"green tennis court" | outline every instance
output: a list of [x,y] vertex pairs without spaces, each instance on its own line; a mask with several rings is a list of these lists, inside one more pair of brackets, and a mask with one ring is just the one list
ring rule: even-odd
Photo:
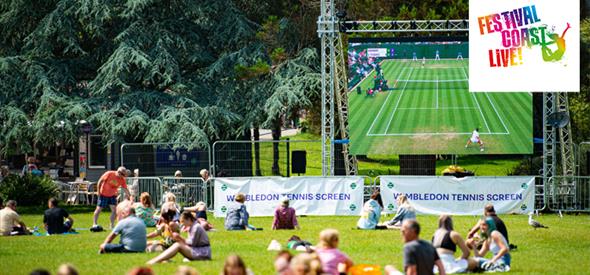
[[[451,59],[418,61],[389,59],[381,62],[383,76],[393,89],[368,95],[366,91],[373,86],[376,71],[372,72],[358,84],[361,94],[355,86],[349,96],[351,153],[356,155],[371,154],[527,154],[532,152],[532,95],[526,92],[504,93],[470,93],[468,89],[468,60],[457,60]],[[485,149],[481,152],[479,146],[473,144],[465,148],[466,143],[472,132],[477,127]]]

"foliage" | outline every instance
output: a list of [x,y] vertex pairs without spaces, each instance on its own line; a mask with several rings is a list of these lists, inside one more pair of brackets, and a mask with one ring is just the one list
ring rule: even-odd
[[[31,152],[37,146],[49,146],[57,142],[75,143],[79,135],[79,122],[87,119],[98,133],[102,134],[105,145],[116,142],[133,141],[209,143],[217,139],[232,139],[240,135],[242,130],[267,119],[266,113],[259,109],[265,104],[235,104],[244,99],[242,89],[253,103],[262,101],[274,92],[271,65],[279,66],[290,58],[298,55],[298,37],[289,18],[282,15],[271,17],[259,8],[270,5],[253,1],[234,1],[226,0],[202,2],[191,0],[164,2],[144,0],[98,2],[91,0],[74,1],[70,0],[43,1],[37,5],[26,1],[12,0],[0,4],[0,77],[0,153]],[[260,26],[245,15],[261,23],[268,21]]]
[[45,205],[49,198],[57,195],[58,189],[54,182],[47,176],[36,176],[29,174],[22,176],[12,174],[6,177],[0,184],[0,196],[4,201],[11,200],[15,200],[18,204],[16,205],[29,206]]

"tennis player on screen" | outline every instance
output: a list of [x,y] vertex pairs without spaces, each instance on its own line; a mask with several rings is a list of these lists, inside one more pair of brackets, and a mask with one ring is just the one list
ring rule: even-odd
[[472,143],[478,143],[480,147],[480,151],[484,151],[484,146],[483,142],[480,137],[478,132],[479,130],[477,127],[472,133],[472,135],[470,139],[468,139],[467,143],[465,146],[465,148],[469,148],[467,147]]

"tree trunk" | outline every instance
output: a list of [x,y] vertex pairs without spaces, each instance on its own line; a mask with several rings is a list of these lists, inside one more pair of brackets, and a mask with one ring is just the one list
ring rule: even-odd
[[259,142],[260,138],[259,127],[255,126],[253,130],[254,145],[255,155],[255,175],[258,176],[262,176],[262,173],[260,167],[260,144]]
[[272,174],[275,175],[280,175],[279,158],[279,142],[281,135],[281,121],[279,120],[274,120],[272,132],[273,141],[273,155]]

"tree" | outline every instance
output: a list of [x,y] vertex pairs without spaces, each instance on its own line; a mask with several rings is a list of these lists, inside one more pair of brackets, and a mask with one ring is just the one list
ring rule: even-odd
[[157,2],[145,0],[116,1],[68,0],[43,1],[37,4],[27,1],[12,0],[0,4],[1,41],[0,54],[0,110],[2,121],[0,128],[0,152],[7,154],[15,148],[23,152],[32,152],[34,144],[38,142],[48,146],[57,141],[75,142],[79,134],[77,130],[79,121],[88,119],[101,134],[107,144],[129,140],[140,140],[164,142],[185,142],[205,144],[217,139],[231,139],[242,134],[239,128],[242,116],[221,102],[236,89],[232,70],[227,70],[243,60],[258,58],[255,33],[258,26],[249,20],[229,1],[169,1]]

